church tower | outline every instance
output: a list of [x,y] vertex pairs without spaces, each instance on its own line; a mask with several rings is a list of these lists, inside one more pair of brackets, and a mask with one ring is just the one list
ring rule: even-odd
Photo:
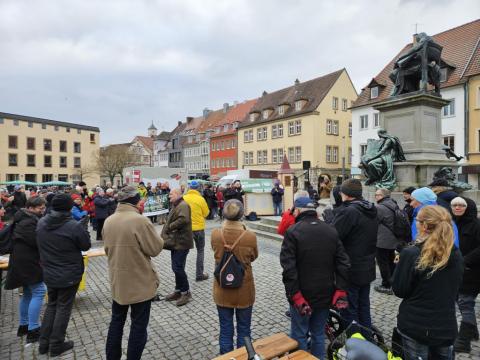
[[157,129],[154,125],[152,120],[152,123],[150,127],[148,129],[148,136],[151,137],[156,137],[157,135]]

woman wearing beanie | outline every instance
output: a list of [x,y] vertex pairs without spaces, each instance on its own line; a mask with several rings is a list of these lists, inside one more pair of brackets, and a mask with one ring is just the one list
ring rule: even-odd
[[439,206],[425,206],[418,212],[416,221],[418,230],[415,246],[408,247],[403,250],[393,276],[392,288],[396,296],[402,298],[397,317],[397,327],[402,338],[404,354],[403,360],[431,359],[440,360],[454,360],[453,344],[457,333],[457,327],[455,309],[455,301],[462,281],[463,267],[463,261],[459,250],[454,247],[454,237],[450,214],[443,208]]
[[475,305],[476,299],[480,290],[480,278],[478,275],[480,272],[480,221],[477,217],[477,207],[475,202],[468,198],[456,197],[451,202],[451,208],[453,215],[453,219],[457,226],[459,235],[459,248],[463,256],[465,265],[463,279],[460,288],[457,302],[461,315],[461,319],[460,330],[454,346],[456,352],[470,352],[471,348],[470,344],[471,340],[478,340],[479,336],[475,312]]
[[224,253],[225,245],[232,246],[238,239],[238,242],[232,251],[239,261],[244,265],[245,273],[242,284],[239,288],[230,289],[221,287],[215,279],[213,289],[213,297],[217,307],[220,325],[219,343],[220,347],[220,354],[224,354],[233,350],[234,327],[233,320],[235,314],[237,322],[236,326],[237,332],[237,348],[244,346],[244,337],[250,337],[252,309],[255,299],[255,289],[251,263],[258,257],[258,251],[256,237],[255,233],[247,230],[240,220],[243,216],[244,212],[243,204],[239,200],[233,199],[226,202],[223,209],[223,215],[225,220],[221,228],[213,229],[211,237],[211,243],[214,254],[216,264],[218,264],[222,258]]

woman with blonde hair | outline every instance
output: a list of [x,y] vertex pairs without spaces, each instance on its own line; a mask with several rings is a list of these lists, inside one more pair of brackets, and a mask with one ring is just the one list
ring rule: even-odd
[[451,216],[445,209],[439,206],[426,206],[419,211],[416,218],[417,234],[414,245],[403,250],[393,276],[392,288],[396,296],[403,298],[397,317],[397,327],[402,339],[402,343],[404,351],[404,360],[423,359],[450,360],[454,359],[453,345],[458,331],[455,312],[455,302],[462,279],[463,271],[463,260],[459,250],[454,247],[454,234],[451,222]]

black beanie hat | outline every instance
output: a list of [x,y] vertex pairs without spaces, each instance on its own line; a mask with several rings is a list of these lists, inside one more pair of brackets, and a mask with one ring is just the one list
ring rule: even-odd
[[348,179],[343,182],[340,189],[341,193],[342,193],[350,197],[357,198],[362,198],[362,185],[360,181],[356,179]]
[[56,195],[55,195],[52,200],[52,209],[56,211],[70,211],[72,208],[74,203],[73,202],[72,197],[67,194],[61,193]]

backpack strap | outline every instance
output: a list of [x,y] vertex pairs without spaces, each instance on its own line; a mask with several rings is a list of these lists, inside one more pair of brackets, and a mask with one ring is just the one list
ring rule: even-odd
[[221,231],[220,231],[223,244],[224,244],[224,248],[232,252],[239,242],[247,232],[245,228],[241,235],[237,238],[235,242],[231,245],[226,244],[224,234],[224,232],[222,228]]

